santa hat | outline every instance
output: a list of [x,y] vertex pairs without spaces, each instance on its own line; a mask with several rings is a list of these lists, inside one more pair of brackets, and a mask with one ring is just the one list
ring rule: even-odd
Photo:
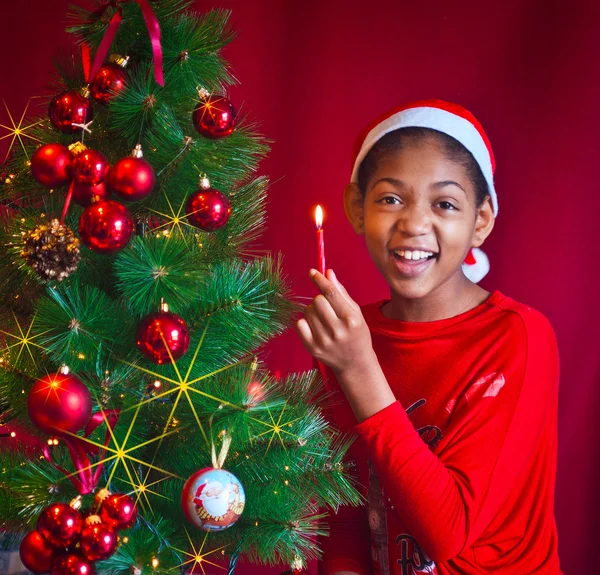
[[[357,142],[354,152],[354,162],[351,181],[357,184],[359,167],[371,148],[386,134],[399,128],[420,127],[432,129],[447,134],[461,143],[472,155],[479,166],[486,181],[491,198],[494,216],[498,215],[498,204],[493,179],[495,168],[495,161],[490,142],[478,120],[467,110],[461,106],[440,100],[422,100],[395,108],[369,125],[362,133]],[[468,278],[476,284],[489,272],[489,260],[483,251],[477,248],[471,248],[463,264],[463,271]]]

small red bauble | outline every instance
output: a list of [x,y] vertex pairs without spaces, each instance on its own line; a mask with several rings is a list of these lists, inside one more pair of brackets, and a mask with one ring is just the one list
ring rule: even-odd
[[98,73],[89,86],[91,96],[96,102],[106,103],[117,94],[125,87],[126,72],[122,66],[114,63],[109,62],[102,65]]
[[87,524],[83,529],[79,540],[81,553],[87,559],[91,561],[103,560],[113,555],[117,547],[118,543],[117,536],[109,526],[102,522],[100,522],[100,518],[96,516],[98,523]]
[[107,496],[102,502],[100,510],[100,514],[102,522],[117,530],[128,529],[133,525],[137,516],[137,511],[134,500],[128,495],[116,493]]
[[186,216],[190,224],[204,231],[211,232],[223,227],[227,222],[231,213],[231,208],[229,200],[226,195],[214,188],[200,188],[190,195],[186,204]]
[[85,184],[74,182],[73,185],[73,200],[82,207],[86,207],[92,204],[93,202],[109,198],[109,191],[104,182],[92,186]]
[[114,253],[125,247],[131,238],[134,228],[133,222],[125,206],[115,201],[109,200],[103,200],[92,204],[86,208],[81,216],[79,224],[79,234],[83,243],[92,250],[101,253]]
[[141,150],[136,150],[133,152],[140,155],[120,159],[114,164],[108,176],[108,184],[111,190],[117,194],[124,201],[137,201],[146,197],[153,191],[156,179],[154,171],[152,167],[141,155]]
[[186,322],[179,316],[169,311],[160,311],[149,315],[142,319],[138,327],[136,338],[137,347],[148,359],[158,364],[166,364],[176,361],[186,353],[189,343],[189,337]]
[[92,112],[91,101],[76,91],[66,90],[53,98],[49,104],[48,115],[52,124],[61,131],[67,133],[74,133],[82,128],[72,125],[74,124],[84,124],[90,121],[92,117]]
[[32,531],[25,536],[20,545],[19,552],[21,561],[26,568],[34,573],[39,574],[49,573],[52,567],[54,556],[54,549],[42,536],[38,531]]
[[42,512],[38,520],[36,529],[50,545],[56,548],[64,548],[74,543],[78,538],[81,532],[83,525],[83,521],[78,511],[65,503],[55,503],[45,508]]
[[104,155],[96,150],[90,149],[86,149],[75,157],[73,164],[73,174],[74,180],[78,183],[93,186],[97,185],[103,182],[108,172],[110,167]]
[[95,568],[93,562],[79,555],[72,553],[71,553],[58,557],[55,561],[52,569],[49,575],[95,575]]
[[50,188],[61,186],[69,182],[72,176],[72,168],[73,156],[70,150],[64,145],[54,143],[44,145],[37,149],[34,153],[31,159],[31,172],[34,179],[43,185]]
[[205,95],[195,109],[192,116],[193,125],[200,134],[205,137],[211,139],[219,139],[228,136],[234,131],[237,118],[236,110],[230,100],[222,96],[212,95]]
[[36,381],[30,390],[27,399],[27,406],[30,419],[39,430],[52,434],[57,431],[75,433],[84,427],[90,419],[92,410],[92,401],[90,393],[86,385],[75,376],[58,372],[48,375]]

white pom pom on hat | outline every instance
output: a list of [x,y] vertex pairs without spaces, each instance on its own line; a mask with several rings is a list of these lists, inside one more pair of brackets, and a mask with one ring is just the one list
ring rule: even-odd
[[[479,166],[486,181],[491,198],[494,216],[498,215],[498,202],[493,180],[495,161],[491,144],[480,123],[469,111],[459,105],[439,100],[421,100],[395,108],[369,125],[362,133],[357,142],[354,152],[354,160],[351,181],[357,184],[359,167],[371,148],[386,134],[395,130],[408,127],[421,127],[436,130],[452,137],[462,144],[472,155]],[[476,284],[489,272],[489,260],[483,251],[477,248],[471,248],[463,264],[463,271],[468,278]]]

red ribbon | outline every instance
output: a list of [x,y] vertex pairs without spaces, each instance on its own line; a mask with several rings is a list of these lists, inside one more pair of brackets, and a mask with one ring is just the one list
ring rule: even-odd
[[74,474],[54,462],[49,446],[44,446],[43,452],[46,459],[59,471],[69,478],[72,484],[81,495],[89,494],[95,490],[101,475],[104,463],[98,463],[93,470],[89,455],[97,455],[100,461],[104,457],[111,435],[112,430],[118,421],[120,410],[109,410],[104,412],[93,414],[84,431],[84,438],[86,438],[98,428],[105,421],[107,426],[103,450],[89,443],[82,438],[75,435],[57,431],[56,434],[65,442],[75,469]]
[[116,11],[110,21],[103,38],[96,52],[91,68],[89,64],[89,49],[84,45],[82,52],[84,64],[84,71],[88,84],[95,78],[107,56],[113,41],[122,21],[122,7],[120,6],[123,2],[134,1],[139,5],[143,15],[152,45],[155,81],[160,85],[164,87],[164,79],[162,65],[163,56],[160,38],[161,34],[158,20],[150,5],[148,0],[112,0],[104,4],[92,13],[91,20],[97,21],[110,6],[115,7]]

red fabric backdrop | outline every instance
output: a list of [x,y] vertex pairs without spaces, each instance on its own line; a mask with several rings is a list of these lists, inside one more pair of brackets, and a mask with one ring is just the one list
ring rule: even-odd
[[[385,288],[361,243],[344,220],[340,195],[349,175],[351,146],[359,130],[376,115],[408,99],[435,97],[463,103],[481,119],[493,143],[498,165],[496,178],[500,209],[496,228],[485,246],[493,269],[481,284],[488,289],[496,288],[539,309],[551,319],[557,333],[562,360],[559,461],[556,502],[561,558],[565,574],[589,573],[596,561],[591,557],[600,531],[600,452],[600,426],[595,425],[600,399],[600,313],[595,305],[598,275],[596,267],[600,195],[596,166],[600,150],[600,123],[596,107],[600,97],[598,74],[600,4],[592,0],[511,0],[501,3],[476,0],[367,2],[351,1],[220,0],[196,2],[198,10],[215,6],[233,9],[233,22],[240,36],[225,52],[242,84],[230,92],[235,103],[262,123],[263,132],[276,143],[261,170],[274,178],[269,209],[270,223],[261,245],[285,253],[285,267],[299,296],[314,294],[306,272],[317,262],[312,212],[317,203],[324,204],[328,263],[359,303],[385,295]],[[13,112],[20,113],[30,95],[42,94],[51,69],[53,52],[69,42],[63,31],[67,0],[25,0],[1,3],[0,94]],[[308,369],[311,364],[292,331],[269,347],[269,363],[282,371]],[[281,572],[241,565],[238,574]],[[0,109],[0,123],[8,123],[5,111]]]

